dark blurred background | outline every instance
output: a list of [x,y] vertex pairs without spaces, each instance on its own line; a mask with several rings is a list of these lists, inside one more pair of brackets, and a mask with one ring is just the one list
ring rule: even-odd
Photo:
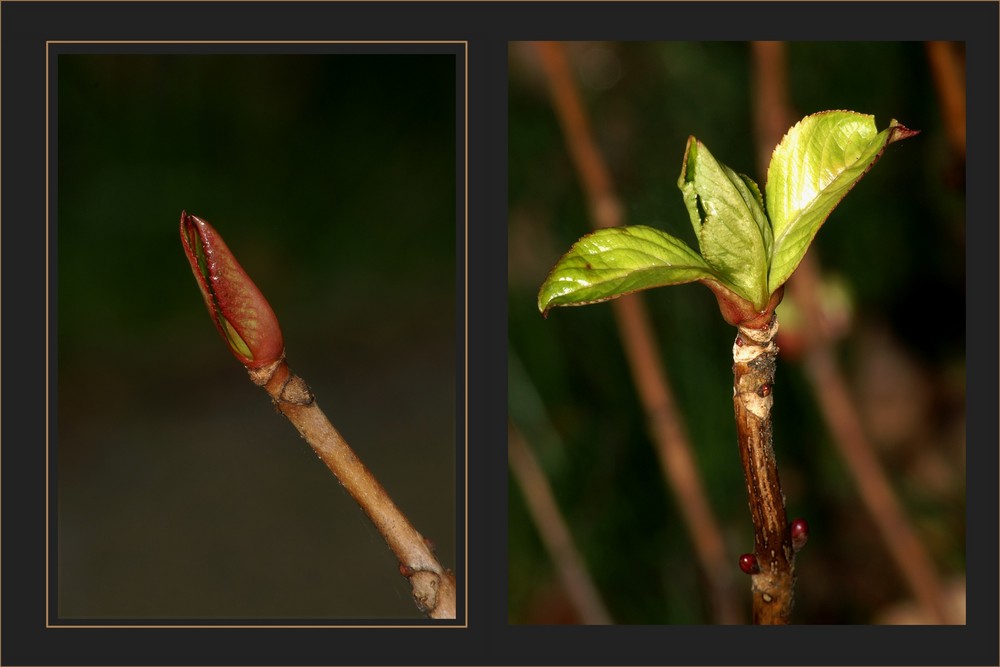
[[57,337],[56,453],[58,613],[63,619],[421,618],[393,556],[350,497],[229,353],[207,314],[178,238],[182,208],[212,223],[271,303],[282,324],[290,366],[313,388],[318,403],[448,567],[455,567],[456,427],[456,58],[447,54],[354,54],[297,55],[59,55],[58,60],[58,215],[51,230],[59,280],[53,295]]
[[[922,134],[892,147],[824,224],[811,251],[822,265],[824,301],[838,332],[834,350],[871,445],[935,570],[953,620],[964,622],[965,518],[965,346],[964,155],[950,141],[925,43],[787,43],[787,91],[795,118],[831,108],[874,114],[880,131],[894,118]],[[658,463],[609,304],[556,309],[543,321],[536,307],[537,290],[554,263],[590,226],[587,201],[551,102],[547,80],[532,44],[514,43],[509,51],[509,421],[539,462],[588,573],[615,623],[708,623],[714,621],[690,538]],[[757,94],[749,43],[578,43],[565,45],[595,138],[624,208],[624,223],[656,226],[697,247],[677,185],[686,138],[693,133],[722,161],[765,186],[754,143],[753,106]],[[811,524],[810,543],[798,557],[795,623],[889,623],[918,621],[908,587],[862,501],[821,413],[790,337],[778,365],[774,416],[775,448],[790,520],[802,516]],[[710,291],[696,283],[643,293],[711,507],[719,520],[742,609],[750,616],[750,582],[736,569],[739,554],[753,550],[753,537],[733,424],[731,350],[735,331],[723,322]],[[509,489],[509,621],[513,623],[581,623],[526,506],[521,484],[512,474]],[[778,317],[790,335],[796,314],[782,305]],[[949,48],[961,58],[961,44]]]

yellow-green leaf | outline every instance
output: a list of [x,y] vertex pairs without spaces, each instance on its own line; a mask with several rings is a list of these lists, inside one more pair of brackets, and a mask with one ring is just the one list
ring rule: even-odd
[[770,294],[767,288],[768,265],[772,242],[771,229],[764,211],[760,191],[753,181],[716,160],[704,144],[690,136],[686,149],[681,176],[678,181],[704,260],[733,287],[735,292],[759,308],[766,304]]
[[544,314],[554,306],[582,305],[606,300],[647,288],[691,282],[716,277],[714,272],[697,253],[679,239],[659,230],[645,226],[627,226],[603,229],[585,236],[578,240],[557,263],[541,287],[538,297],[538,309]]
[[829,111],[811,115],[798,122],[785,136],[775,149],[769,166],[766,188],[766,204],[773,231],[773,243],[767,289],[772,293],[790,277],[801,260],[820,227],[845,195],[879,158],[889,143],[917,134],[893,120],[885,131],[877,132],[874,116],[847,111]]

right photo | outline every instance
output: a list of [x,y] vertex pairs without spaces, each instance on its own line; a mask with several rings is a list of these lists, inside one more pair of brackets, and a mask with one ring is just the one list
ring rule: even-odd
[[508,54],[508,623],[513,625],[774,624],[942,625],[966,623],[966,456],[965,49],[961,42],[510,42]]

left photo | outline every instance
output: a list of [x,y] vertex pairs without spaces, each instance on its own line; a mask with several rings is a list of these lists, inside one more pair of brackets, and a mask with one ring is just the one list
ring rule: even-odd
[[387,51],[386,45],[207,45],[204,52],[178,52],[178,45],[49,44],[48,387],[48,622],[54,625],[374,625],[461,617],[464,493],[463,274],[459,271],[465,246],[463,45],[425,44]]

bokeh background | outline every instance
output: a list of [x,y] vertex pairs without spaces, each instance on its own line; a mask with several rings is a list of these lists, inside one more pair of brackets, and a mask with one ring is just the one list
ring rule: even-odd
[[232,357],[209,319],[178,238],[182,208],[211,222],[270,301],[282,324],[290,366],[313,388],[319,404],[449,568],[456,565],[457,343],[456,56],[444,53],[323,53],[319,54],[59,54],[57,88],[57,213],[50,230],[57,280],[51,293],[55,330],[54,456],[59,616],[64,620],[323,619],[423,618],[381,537],[316,456]]
[[[622,205],[625,223],[658,226],[697,247],[677,186],[686,138],[693,133],[723,162],[764,184],[755,141],[754,112],[765,79],[782,87],[795,117],[833,108],[874,114],[880,130],[893,118],[923,133],[894,146],[851,192],[822,228],[811,252],[822,268],[822,297],[836,337],[833,350],[872,449],[933,568],[950,622],[964,622],[965,518],[965,257],[964,148],[941,100],[949,83],[963,101],[962,44],[945,45],[958,70],[944,79],[933,69],[931,47],[922,43],[787,43],[783,81],[755,76],[756,57],[750,43],[578,43],[564,45],[596,142]],[[722,530],[730,572],[701,571],[674,495],[661,470],[609,304],[556,309],[544,321],[536,308],[536,292],[557,258],[591,228],[587,200],[553,107],[547,78],[533,44],[512,43],[509,52],[509,414],[512,451],[523,444],[537,462],[610,623],[713,623],[717,620],[706,594],[705,577],[732,578],[736,605],[749,619],[749,581],[737,568],[738,555],[752,550],[753,538],[733,425],[731,355],[734,330],[723,322],[711,292],[697,284],[646,291],[644,299],[707,497]],[[897,623],[926,621],[860,494],[831,434],[792,338],[786,337],[778,368],[774,417],[775,448],[790,519],[804,516],[811,526],[810,542],[798,556],[795,623]],[[525,486],[539,486],[512,473],[509,484],[509,622],[514,623],[580,623],[587,617],[569,594],[526,501]],[[793,333],[796,313],[784,303],[778,312],[786,333]]]

